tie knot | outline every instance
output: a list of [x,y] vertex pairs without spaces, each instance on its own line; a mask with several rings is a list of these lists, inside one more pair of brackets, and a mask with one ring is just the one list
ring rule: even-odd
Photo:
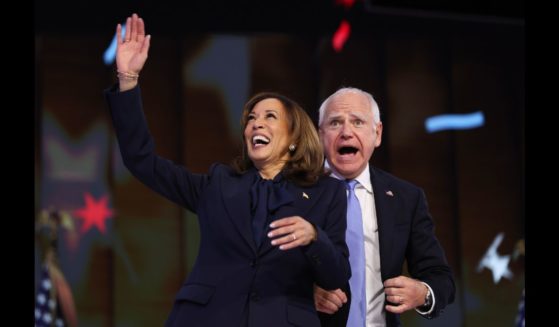
[[349,191],[353,191],[358,183],[358,181],[356,180],[346,180],[346,186]]

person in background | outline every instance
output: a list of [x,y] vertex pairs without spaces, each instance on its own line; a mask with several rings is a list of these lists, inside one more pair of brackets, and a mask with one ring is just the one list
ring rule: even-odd
[[105,92],[124,163],[134,176],[157,193],[197,214],[199,221],[201,238],[198,256],[192,270],[176,296],[173,307],[165,326],[320,326],[313,298],[313,284],[332,291],[346,284],[350,276],[347,246],[345,242],[346,216],[345,189],[343,183],[326,175],[323,170],[324,157],[317,133],[310,118],[298,104],[283,95],[268,92],[255,95],[246,103],[241,117],[243,149],[234,167],[218,164],[212,165],[207,174],[194,174],[184,167],[158,156],[143,113],[140,88],[138,78],[148,56],[151,37],[145,34],[144,21],[135,14],[127,19],[125,37],[121,38],[121,25],[116,25],[117,46],[116,63],[119,82]]
[[77,312],[71,288],[64,275],[59,263],[58,254],[58,241],[59,231],[61,228],[65,229],[69,237],[75,236],[75,231],[73,221],[68,212],[52,208],[40,210],[36,225],[36,235],[39,246],[42,261],[39,284],[37,286],[37,295],[35,305],[35,327],[60,326],[76,327],[79,325]]
[[[422,316],[431,319],[441,314],[446,306],[454,301],[455,283],[442,248],[434,233],[434,225],[423,190],[369,164],[374,151],[381,143],[383,127],[378,106],[371,94],[356,88],[346,87],[338,90],[323,102],[319,110],[319,134],[326,157],[325,165],[333,177],[348,181],[348,222],[346,239],[349,249],[352,275],[349,284],[341,289],[326,291],[318,285],[315,289],[315,305],[320,314],[323,326],[344,326],[353,327],[400,326],[399,314],[414,309]],[[406,261],[410,277],[402,276],[403,262]]]

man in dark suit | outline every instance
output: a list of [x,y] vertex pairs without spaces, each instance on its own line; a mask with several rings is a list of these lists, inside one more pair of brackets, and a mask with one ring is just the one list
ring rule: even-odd
[[[400,326],[399,314],[412,309],[428,319],[436,317],[454,300],[455,288],[454,280],[443,251],[434,233],[434,226],[423,190],[390,174],[369,165],[374,149],[381,145],[382,127],[378,106],[370,94],[357,88],[342,88],[325,100],[319,109],[319,135],[325,151],[326,167],[331,170],[331,175],[341,180],[356,180],[355,194],[357,198],[362,220],[362,241],[361,253],[364,253],[364,266],[360,269],[352,261],[358,251],[353,252],[350,242],[351,238],[346,235],[350,253],[352,276],[349,284],[343,289],[327,291],[315,286],[315,305],[321,316],[322,326],[344,326],[353,327]],[[363,275],[363,287],[349,291],[353,277]],[[411,277],[402,276],[403,261],[406,260]],[[351,220],[348,201],[348,232]],[[360,275],[359,269],[364,270]]]

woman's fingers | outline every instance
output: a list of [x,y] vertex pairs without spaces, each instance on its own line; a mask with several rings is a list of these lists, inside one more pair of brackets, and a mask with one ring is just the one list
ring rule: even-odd
[[284,251],[299,246],[309,244],[314,235],[314,229],[310,223],[302,218],[297,216],[290,217],[279,219],[270,224],[270,227],[275,228],[266,235],[270,238],[274,238],[271,242],[272,245],[277,246]]
[[126,42],[130,41],[131,37],[131,33],[132,19],[131,17],[128,17],[126,21],[125,29],[125,33],[124,40],[122,41]]

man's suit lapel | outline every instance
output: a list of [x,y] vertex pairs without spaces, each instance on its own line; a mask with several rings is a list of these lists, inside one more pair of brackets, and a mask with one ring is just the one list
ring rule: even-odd
[[386,279],[388,275],[391,255],[393,246],[393,239],[395,223],[394,213],[398,211],[396,207],[397,203],[396,198],[399,194],[394,194],[388,181],[377,174],[371,165],[370,167],[370,173],[373,190],[377,217],[380,254],[381,272],[382,280]]
[[254,252],[256,253],[257,249],[252,234],[250,204],[250,193],[247,192],[250,188],[256,176],[250,171],[232,180],[228,180],[221,184],[223,190],[225,206],[229,217],[241,236]]

